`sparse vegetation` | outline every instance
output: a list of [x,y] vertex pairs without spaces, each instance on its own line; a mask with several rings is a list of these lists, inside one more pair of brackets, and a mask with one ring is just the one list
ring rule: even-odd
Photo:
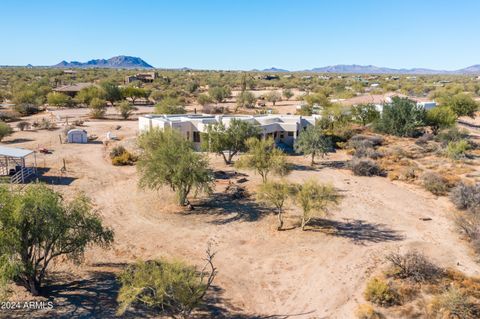
[[350,161],[349,165],[352,171],[355,175],[362,176],[383,176],[384,174],[383,170],[380,167],[376,162],[370,159],[360,158],[355,158]]
[[214,181],[212,173],[208,166],[208,160],[205,156],[195,152],[191,142],[186,140],[176,132],[170,130],[162,131],[154,129],[140,136],[139,141],[139,145],[143,152],[140,156],[137,167],[140,174],[140,186],[144,188],[148,188],[156,190],[160,189],[163,185],[170,187],[172,191],[176,192],[179,205],[185,205],[189,204],[188,197],[192,191],[195,193],[201,192],[210,193]]
[[4,140],[2,139],[12,134],[13,132],[12,128],[7,124],[3,122],[0,121],[0,141]]

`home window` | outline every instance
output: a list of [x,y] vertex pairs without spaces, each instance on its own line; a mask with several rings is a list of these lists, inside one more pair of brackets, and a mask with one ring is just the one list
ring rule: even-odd
[[196,131],[194,131],[193,134],[193,142],[198,143],[200,143],[200,132]]
[[294,132],[290,131],[289,130],[288,135],[289,137],[293,137],[294,136]]
[[280,132],[280,138],[283,139],[284,137],[284,132]]

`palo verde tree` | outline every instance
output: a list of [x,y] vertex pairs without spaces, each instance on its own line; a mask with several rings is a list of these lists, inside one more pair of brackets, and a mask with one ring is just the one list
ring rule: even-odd
[[237,97],[237,108],[252,108],[256,105],[255,104],[256,99],[254,94],[249,91],[242,91]]
[[103,82],[100,84],[102,91],[103,89],[103,98],[107,101],[114,105],[115,102],[122,100],[123,96],[122,97],[122,92],[121,90],[115,83],[106,81],[107,82]]
[[272,91],[268,93],[266,97],[268,101],[272,103],[273,106],[275,106],[276,102],[281,100],[281,96],[278,92],[274,91]]
[[134,111],[137,110],[137,107],[136,107],[129,102],[127,101],[123,101],[116,105],[116,108],[119,113],[124,120],[127,120]]
[[2,141],[2,139],[12,134],[13,133],[13,129],[7,124],[2,121],[0,121],[0,141]]
[[320,184],[314,180],[309,180],[299,186],[298,184],[295,199],[302,210],[301,225],[302,230],[305,230],[307,224],[315,217],[322,217],[326,216],[330,207],[337,204],[339,196],[334,188],[329,185]]
[[421,127],[426,126],[426,112],[423,107],[419,106],[413,101],[412,101],[407,98],[393,97],[391,103],[384,104],[382,113],[379,119],[375,123],[375,127],[378,131],[389,134],[405,137],[410,137],[415,135]]
[[214,182],[214,178],[212,172],[208,167],[208,161],[207,157],[194,151],[193,144],[189,141],[185,139],[177,132],[170,130],[162,131],[158,129],[153,129],[139,136],[139,146],[143,151],[136,166],[140,173],[140,187],[157,190],[165,185],[170,187],[176,193],[179,205],[188,205],[189,202],[187,198],[192,191],[196,193],[202,191],[206,193],[210,193]]
[[128,267],[120,276],[121,287],[118,296],[119,308],[117,312],[118,315],[123,315],[127,309],[133,304],[141,304],[147,307],[158,311],[160,315],[167,316],[174,318],[191,318],[191,313],[201,305],[205,296],[212,284],[217,273],[213,263],[214,254],[208,247],[205,266],[201,269],[186,264],[180,261],[155,260],[144,262],[142,261]]
[[260,139],[252,137],[246,141],[247,151],[236,163],[237,168],[248,168],[254,170],[262,177],[263,184],[267,182],[269,173],[273,173],[279,175],[285,175],[288,173],[289,167],[284,153],[280,149],[276,148],[273,139],[270,138],[266,139]]
[[245,152],[247,149],[246,144],[246,140],[259,134],[258,128],[249,122],[236,119],[232,119],[229,123],[228,127],[221,121],[217,123],[207,126],[207,130],[202,140],[202,148],[207,151],[221,154],[226,164],[232,164],[233,157],[239,152]]
[[60,194],[44,185],[38,184],[29,186],[22,192],[13,192],[5,188],[0,188],[0,263],[0,270],[9,269],[10,276],[25,287],[34,295],[38,295],[41,289],[48,268],[53,260],[63,256],[79,263],[87,246],[94,244],[107,248],[113,241],[113,231],[104,226],[98,214],[94,212],[91,202],[85,195],[79,195],[70,202],[65,202]]
[[329,152],[333,152],[333,144],[331,138],[323,134],[321,128],[316,126],[310,125],[304,131],[300,132],[299,136],[295,142],[294,147],[296,152],[311,156],[311,166],[315,165],[314,164],[315,156],[319,155],[323,157]]
[[150,94],[151,93],[147,90],[142,88],[138,88],[133,86],[129,86],[122,88],[121,93],[122,91],[122,96],[125,98],[130,98],[131,102],[134,104],[137,99],[142,98],[147,98]]
[[284,89],[282,92],[283,97],[287,100],[288,100],[295,95],[293,93],[290,89]]
[[454,126],[457,120],[457,116],[455,112],[449,107],[444,106],[440,106],[434,108],[427,111],[426,116],[426,122],[430,127],[434,135],[437,135],[440,130],[448,128]]
[[165,97],[159,102],[155,105],[155,113],[162,114],[185,114],[186,112],[184,105],[184,104],[179,98],[171,97]]
[[47,103],[50,105],[60,107],[65,107],[70,106],[72,105],[72,101],[71,97],[65,94],[58,92],[51,92],[47,94]]
[[231,91],[229,87],[225,86],[214,86],[210,87],[208,92],[209,92],[210,97],[214,99],[216,102],[220,103],[224,102],[225,99],[231,95]]
[[268,182],[261,184],[259,188],[257,194],[257,200],[266,204],[273,206],[276,210],[277,215],[278,219],[278,230],[282,230],[284,222],[283,219],[283,208],[286,202],[290,196],[292,192],[292,186],[284,181],[276,182]]
[[380,116],[380,113],[376,108],[374,104],[360,104],[352,106],[351,110],[351,114],[354,120],[360,123],[364,126],[368,124],[372,123],[377,120]]
[[479,104],[470,96],[464,93],[460,93],[452,96],[448,96],[444,98],[444,102],[441,104],[451,108],[455,112],[457,116],[465,116],[474,117],[479,108]]

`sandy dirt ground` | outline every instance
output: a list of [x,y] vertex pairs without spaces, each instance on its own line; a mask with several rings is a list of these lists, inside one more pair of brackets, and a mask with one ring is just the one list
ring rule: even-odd
[[[208,242],[217,253],[215,262],[219,272],[215,282],[215,289],[209,298],[209,318],[352,318],[356,306],[363,301],[362,293],[366,279],[385,263],[383,258],[388,252],[414,248],[419,249],[444,267],[454,267],[470,275],[480,275],[480,267],[475,261],[466,243],[460,240],[451,218],[453,207],[446,198],[434,196],[417,187],[379,177],[355,177],[341,166],[348,157],[343,151],[327,157],[314,169],[308,167],[309,160],[302,157],[289,158],[298,165],[287,178],[298,183],[310,179],[333,184],[343,197],[340,205],[332,211],[328,220],[318,221],[318,226],[304,232],[297,228],[280,232],[276,231],[276,218],[269,209],[259,206],[254,202],[255,188],[261,181],[254,173],[248,172],[246,187],[253,197],[241,200],[222,201],[216,195],[212,201],[196,201],[197,209],[185,212],[174,204],[174,195],[166,188],[157,192],[141,190],[137,185],[138,178],[135,167],[113,167],[108,158],[108,147],[101,142],[107,131],[113,131],[127,147],[134,145],[137,129],[137,121],[87,121],[84,127],[89,133],[98,135],[100,140],[87,144],[61,144],[58,136],[61,130],[16,132],[1,145],[34,149],[45,147],[53,150],[52,155],[38,155],[37,161],[42,173],[41,179],[68,196],[82,191],[92,198],[105,223],[115,230],[115,244],[108,250],[92,248],[87,251],[84,265],[76,267],[66,263],[58,263],[54,269],[61,275],[65,271],[77,273],[73,285],[67,280],[62,284],[52,286],[49,291],[56,305],[54,312],[42,311],[27,316],[47,317],[61,313],[65,317],[89,317],[108,318],[114,316],[118,286],[113,279],[124,265],[140,259],[178,258],[201,266]],[[299,212],[290,205],[287,214],[286,227],[298,225]],[[218,156],[211,156],[211,165],[218,170],[231,171]],[[227,182],[218,180],[216,192],[221,194]],[[132,310],[126,316],[135,317],[149,316]],[[64,159],[66,163],[67,173],[61,173]],[[430,221],[421,221],[425,217],[430,217]]]

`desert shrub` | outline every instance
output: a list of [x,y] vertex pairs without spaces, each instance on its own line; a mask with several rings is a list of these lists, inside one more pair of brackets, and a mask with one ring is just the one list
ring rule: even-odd
[[7,124],[3,122],[0,121],[0,141],[5,137],[11,135],[13,132],[12,128]]
[[94,96],[89,103],[90,113],[90,117],[95,119],[99,119],[104,117],[106,113],[106,109],[107,105],[105,100],[100,98],[95,97]]
[[455,223],[457,227],[462,233],[466,235],[469,240],[471,240],[475,247],[475,251],[480,252],[480,247],[476,246],[480,243],[480,216],[477,214],[473,214],[462,212],[464,213],[458,213],[455,217]]
[[435,195],[445,195],[448,191],[449,190],[448,183],[445,178],[441,175],[437,173],[433,172],[428,172],[423,175],[423,184],[425,188],[425,189],[429,191]]
[[460,130],[456,127],[454,127],[449,129],[441,131],[436,137],[436,140],[442,144],[444,146],[448,145],[451,142],[455,142],[459,141],[463,139],[468,135],[465,131],[461,130]]
[[17,120],[17,119],[22,115],[18,113],[13,111],[0,111],[0,121],[9,122]]
[[40,129],[44,129],[49,130],[56,129],[56,123],[55,123],[47,118],[43,118],[39,121],[34,121],[32,125],[35,128]]
[[400,303],[398,292],[393,287],[390,283],[383,279],[379,278],[373,278],[368,282],[364,295],[366,300],[378,305],[386,307],[396,305]]
[[458,288],[452,287],[442,294],[433,299],[430,305],[430,314],[434,316],[434,318],[450,318],[455,319],[457,318],[468,319],[480,318],[480,308],[478,304],[472,300],[472,298]]
[[122,315],[130,305],[140,304],[156,311],[163,315],[174,318],[191,318],[191,313],[200,306],[216,275],[216,270],[212,262],[214,254],[208,253],[206,268],[202,270],[179,261],[173,262],[162,260],[154,260],[146,262],[140,262],[127,268],[120,276],[121,287],[118,296],[119,307],[118,314]]
[[480,183],[472,184],[471,185],[461,182],[450,192],[450,198],[457,208],[463,210],[469,210],[473,212],[477,212],[480,208]]
[[449,142],[445,150],[445,153],[448,158],[456,160],[467,157],[466,156],[466,152],[470,149],[470,146],[467,140],[462,140],[458,141],[455,141]]
[[416,282],[427,282],[439,277],[445,272],[442,269],[438,267],[431,262],[421,253],[415,250],[403,254],[395,253],[389,254],[386,258],[391,264],[392,268],[390,273],[396,278],[407,279]]
[[112,164],[115,166],[119,166],[132,165],[137,161],[137,157],[127,151],[125,151],[125,152],[118,156],[113,157],[112,160]]
[[29,122],[25,121],[20,121],[22,122],[17,123],[16,127],[21,131],[23,131],[30,128],[30,126],[31,126]]
[[382,136],[374,135],[367,135],[357,134],[350,138],[349,142],[352,143],[367,141],[371,144],[372,147],[375,147],[383,145],[384,139]]
[[35,105],[31,104],[23,103],[21,104],[17,104],[14,106],[14,110],[22,115],[26,116],[27,115],[31,115],[35,114],[39,112],[39,107]]
[[119,166],[132,165],[137,161],[137,157],[131,153],[127,151],[124,147],[120,145],[121,146],[116,146],[112,148],[109,155],[112,161],[112,165]]
[[384,172],[376,162],[370,159],[363,159],[355,158],[350,161],[349,166],[354,174],[358,176],[383,176]]
[[382,317],[371,305],[367,304],[362,304],[357,307],[357,308],[355,312],[357,318],[360,319],[381,319]]
[[126,150],[123,146],[119,145],[112,148],[109,154],[110,158],[113,159],[113,158],[121,155],[126,152]]
[[74,120],[72,123],[72,125],[77,126],[81,126],[85,123],[84,122],[83,120]]
[[419,169],[417,166],[413,165],[410,165],[402,168],[400,173],[401,177],[402,180],[406,180],[409,181],[417,179],[419,171]]
[[223,106],[213,105],[203,105],[202,108],[202,112],[206,114],[221,114],[225,113],[225,109]]
[[434,135],[433,134],[425,133],[417,139],[416,138],[415,144],[420,146],[428,144],[429,141],[433,140]]

